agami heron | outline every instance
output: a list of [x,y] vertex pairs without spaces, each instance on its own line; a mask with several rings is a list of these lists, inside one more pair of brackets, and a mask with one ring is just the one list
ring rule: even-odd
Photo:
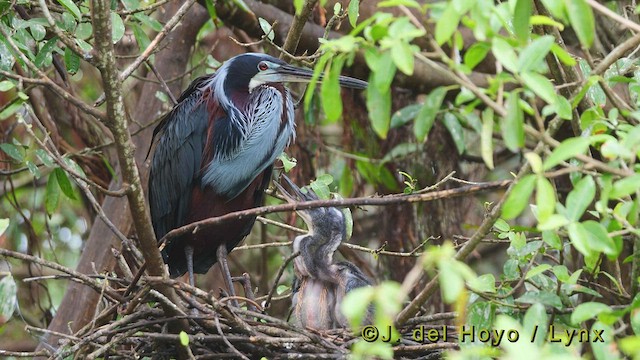
[[[279,59],[263,54],[247,53],[230,58],[213,75],[200,77],[192,82],[179,98],[178,103],[154,130],[155,147],[151,164],[149,183],[149,199],[151,215],[156,237],[160,239],[171,230],[196,221],[258,206],[263,201],[263,192],[270,180],[274,161],[295,137],[294,104],[290,91],[283,84],[287,82],[310,82],[313,71],[292,66]],[[221,263],[227,287],[234,293],[225,256],[250,232],[256,217],[245,217],[174,239],[162,251],[172,279],[188,272],[190,284],[194,284],[193,273],[206,273],[218,259]],[[359,89],[366,88],[367,82],[347,77],[340,77],[339,81],[342,86]]]
[[[347,261],[333,263],[333,256],[338,247],[346,238],[346,225],[344,213],[335,207],[301,210],[296,211],[307,225],[308,234],[297,236],[293,242],[294,252],[300,252],[299,256],[294,259],[294,273],[296,277],[293,288],[292,304],[294,320],[300,326],[323,330],[347,326],[347,322],[341,311],[342,302],[346,294],[354,289],[365,286],[370,286],[371,282],[358,267]],[[301,201],[318,200],[317,196],[313,190],[308,188],[305,194],[287,177],[283,176],[292,193],[288,192],[285,188],[277,184],[278,189],[288,202],[293,203]],[[364,322],[370,322],[372,313],[370,308]]]

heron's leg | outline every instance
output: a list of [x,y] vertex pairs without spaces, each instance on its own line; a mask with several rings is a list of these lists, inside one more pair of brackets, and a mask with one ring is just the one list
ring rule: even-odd
[[193,258],[194,250],[193,246],[189,245],[186,245],[184,249],[186,258],[187,268],[188,273],[189,277],[189,283],[191,286],[195,286],[194,274],[193,265]]
[[[193,267],[193,260],[194,248],[190,245],[186,245],[184,249],[187,264],[187,268],[189,279],[189,283],[191,286],[195,286],[194,272]],[[197,309],[193,306],[190,312],[193,315],[197,315]],[[195,295],[191,294],[190,297],[193,302],[197,301],[196,300]]]
[[[236,296],[227,260],[227,249],[225,244],[223,244],[218,247],[217,254],[218,262],[220,263],[225,284],[227,286],[229,295],[231,298]],[[238,307],[237,301],[233,298],[230,302],[232,306]]]

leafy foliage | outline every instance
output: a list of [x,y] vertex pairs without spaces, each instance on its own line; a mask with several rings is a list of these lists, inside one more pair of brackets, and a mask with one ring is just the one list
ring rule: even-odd
[[[640,270],[640,164],[640,74],[634,50],[639,44],[628,30],[637,31],[637,16],[626,9],[631,2],[604,2],[597,8],[588,0],[437,1],[389,0],[373,4],[352,0],[334,7],[333,19],[341,23],[342,36],[319,39],[319,52],[305,60],[314,62],[314,79],[304,96],[305,119],[302,150],[279,158],[286,171],[307,171],[309,186],[321,199],[394,192],[417,196],[437,180],[425,168],[439,168],[426,149],[446,137],[447,143],[438,150],[459,163],[450,166],[475,181],[499,179],[514,180],[507,193],[496,192],[483,198],[487,210],[464,227],[469,231],[428,243],[416,261],[415,272],[436,278],[442,305],[457,312],[456,325],[469,325],[476,329],[515,330],[521,339],[499,344],[458,341],[461,350],[448,355],[453,358],[502,357],[573,358],[582,353],[597,359],[640,356],[640,300],[638,293]],[[16,1],[33,16],[25,19],[12,9],[13,4],[0,4],[0,131],[0,176],[5,186],[1,198],[0,244],[73,266],[79,255],[79,238],[90,219],[85,210],[96,211],[89,199],[116,174],[105,150],[110,135],[98,125],[100,141],[88,142],[95,129],[79,133],[79,125],[96,121],[85,113],[82,121],[66,123],[47,112],[34,88],[56,88],[45,80],[58,75],[66,87],[61,108],[88,113],[102,90],[96,87],[95,29],[88,1],[60,0],[51,5],[53,22],[37,10],[36,2]],[[396,269],[378,265],[388,234],[403,234],[393,250],[414,257],[403,240],[442,236],[424,233],[425,218],[439,216],[414,205],[404,228],[383,232],[385,211],[371,212],[375,225],[358,241],[374,249],[362,263],[373,265],[381,279],[406,277],[405,282],[379,281],[377,286],[359,289],[348,295],[341,308],[357,335],[368,307],[375,308],[374,326],[389,329],[393,341],[353,341],[353,356],[393,358],[400,349],[392,343],[408,335],[398,320],[425,287],[407,273],[394,277]],[[111,41],[120,48],[119,61],[125,62],[155,48],[151,39],[167,25],[156,13],[157,1],[115,0],[109,12]],[[3,331],[14,322],[19,282],[5,273],[0,280],[0,321]],[[367,67],[369,86],[362,99],[342,92],[337,79],[347,68]],[[265,51],[280,40],[278,25],[265,14],[253,14],[263,38],[257,45]],[[194,54],[190,77],[210,73],[223,61],[199,48]],[[205,1],[211,19],[198,36],[203,46],[228,19],[219,19],[217,3]],[[261,249],[260,272],[275,273],[288,251]],[[348,238],[364,228],[367,218],[363,211],[346,209]],[[38,299],[37,307],[57,307],[65,286],[58,283],[49,286],[50,299]],[[604,333],[603,342],[569,342],[569,334],[581,330]],[[263,228],[261,240],[291,237],[279,229]],[[108,174],[106,181],[92,172],[91,157],[95,155]],[[224,4],[240,12],[251,11],[244,1],[236,0]],[[183,331],[178,340],[183,347],[191,346],[196,339]],[[473,243],[483,241],[499,256],[491,258]],[[307,2],[295,0],[292,9],[299,17]],[[273,284],[279,295],[289,295],[289,285]],[[170,107],[169,91],[163,89],[156,96]],[[260,274],[260,292],[271,283],[268,275]],[[370,17],[361,19],[362,6],[374,6]],[[35,117],[50,118],[49,128],[38,126]],[[487,169],[467,171],[472,160]],[[136,89],[136,80],[125,79],[127,88]],[[322,132],[338,129],[338,140]],[[143,62],[152,70],[155,54]],[[282,272],[288,281],[292,277],[290,267]],[[257,264],[245,254],[242,263]],[[332,11],[321,10],[321,19]],[[360,123],[356,112],[365,112]]]

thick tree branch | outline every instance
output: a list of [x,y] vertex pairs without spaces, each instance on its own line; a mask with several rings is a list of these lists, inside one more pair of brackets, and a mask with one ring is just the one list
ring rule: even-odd
[[104,0],[94,0],[93,5],[93,25],[95,33],[97,56],[97,65],[102,77],[106,97],[107,125],[113,134],[121,171],[124,179],[130,186],[127,195],[134,224],[147,265],[149,273],[155,276],[161,276],[165,273],[163,260],[155,245],[156,241],[149,214],[147,213],[143,190],[139,172],[134,157],[134,148],[128,128],[128,123],[122,93],[122,86],[115,60],[115,51],[111,39],[110,3]]
[[[205,10],[199,7],[193,7],[188,14],[190,21],[174,29],[165,40],[166,46],[155,55],[155,65],[160,73],[169,78],[173,78],[184,72],[187,64],[184,59],[188,57],[196,38],[197,32],[208,17]],[[49,328],[49,334],[75,332],[89,322],[94,317],[100,294],[82,285],[70,283],[55,317]],[[143,130],[136,133],[133,144],[139,150],[131,154],[134,163],[141,164],[139,168],[142,184],[145,184],[148,176],[148,166],[143,166],[151,139],[151,127],[145,126],[155,121],[161,112],[162,102],[154,96],[160,87],[153,83],[145,83],[133,114],[137,124],[141,124]],[[115,260],[111,251],[113,247],[119,247],[121,242],[103,222],[95,221],[85,245],[76,271],[87,274],[93,273],[95,268],[99,271],[112,269],[115,264]],[[133,222],[126,197],[107,197],[102,205],[103,213],[126,235],[132,231]],[[159,20],[164,23],[168,22],[181,6],[175,1],[164,5]],[[57,346],[57,336],[52,335],[45,338],[38,348],[49,345]],[[169,84],[172,92],[179,93],[182,85],[179,81]],[[117,189],[121,187],[119,180],[114,180],[109,189]],[[119,175],[116,179],[124,177]]]

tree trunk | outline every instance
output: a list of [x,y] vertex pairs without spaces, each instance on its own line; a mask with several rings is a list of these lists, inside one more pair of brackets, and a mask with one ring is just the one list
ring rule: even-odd
[[[178,27],[165,39],[167,46],[155,55],[157,71],[167,79],[176,77],[185,72],[189,55],[198,31],[207,18],[207,13],[202,7],[194,6],[187,15],[182,25]],[[101,296],[92,289],[77,283],[71,282],[53,321],[49,326],[49,330],[67,334],[73,333],[89,322],[95,314]],[[79,272],[87,274],[111,271],[115,263],[111,248],[120,248],[121,244],[104,223],[100,220],[95,220],[77,268]],[[154,82],[147,82],[143,88],[136,108],[133,112],[136,122],[144,126],[156,120],[161,113],[161,101],[154,95],[162,88]],[[103,209],[107,217],[125,234],[131,233],[133,220],[130,214],[126,197],[107,197],[103,204]],[[149,169],[145,162],[153,127],[150,127],[134,136],[133,140],[137,150],[135,156],[143,183],[146,187]],[[181,3],[169,3],[162,8],[159,21],[166,22],[178,9]],[[38,350],[52,346],[56,349],[58,337],[46,336],[38,346]],[[183,86],[179,81],[168,85],[173,93],[178,93]],[[112,181],[110,189],[118,189],[122,185],[117,181]]]

